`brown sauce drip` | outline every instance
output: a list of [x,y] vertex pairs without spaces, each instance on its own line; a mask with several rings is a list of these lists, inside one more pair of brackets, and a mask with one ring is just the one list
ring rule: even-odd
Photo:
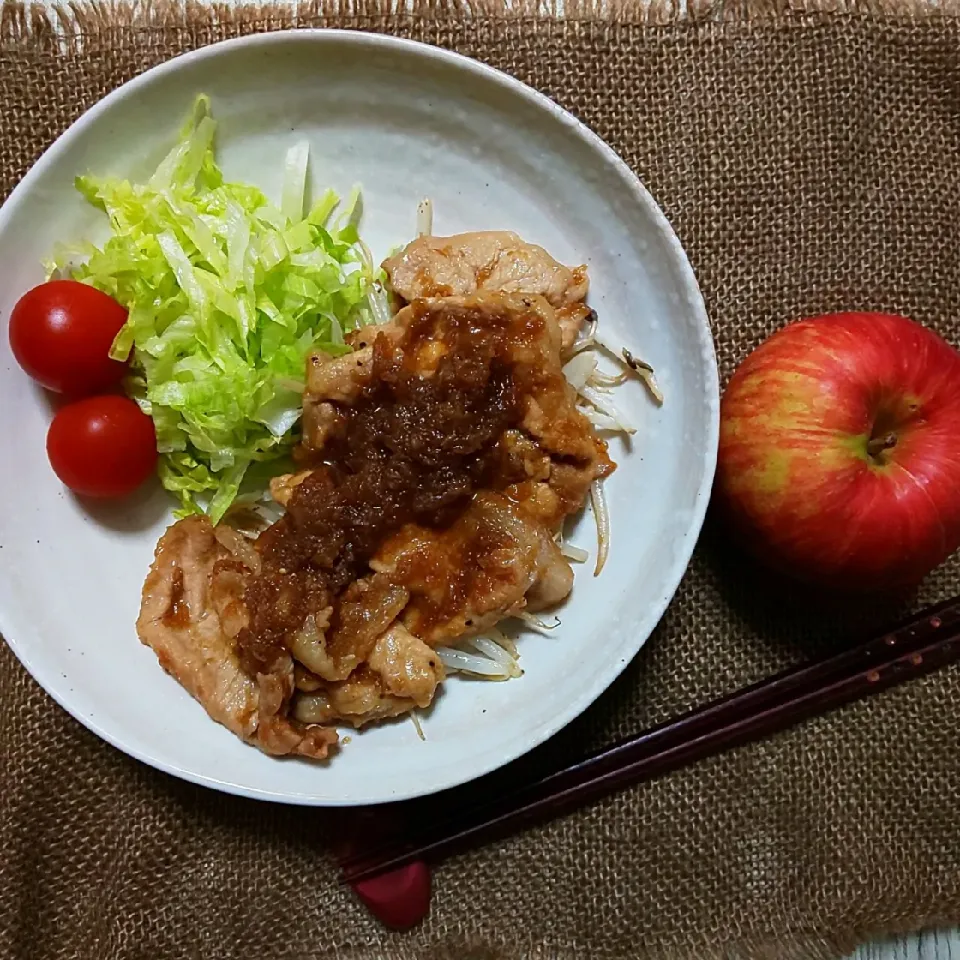
[[171,587],[171,595],[168,608],[163,617],[164,624],[174,628],[183,628],[189,625],[190,613],[185,597],[184,578],[183,570],[179,566],[174,569]]

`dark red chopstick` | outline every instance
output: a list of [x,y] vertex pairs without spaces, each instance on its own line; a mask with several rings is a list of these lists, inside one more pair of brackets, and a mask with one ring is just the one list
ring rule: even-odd
[[640,783],[728,749],[776,733],[799,722],[876,693],[960,660],[960,600],[959,596],[918,613],[864,643],[776,675],[613,746],[506,795],[415,832],[383,839],[373,848],[357,851],[341,862],[343,881],[354,883],[421,859],[435,861],[572,811],[624,787]]

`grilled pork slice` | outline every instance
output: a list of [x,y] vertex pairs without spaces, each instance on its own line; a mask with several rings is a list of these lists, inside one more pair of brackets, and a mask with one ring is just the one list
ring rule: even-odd
[[188,517],[173,524],[159,541],[154,562],[143,586],[141,612],[136,625],[141,641],[154,650],[163,669],[169,673],[204,707],[208,714],[235,734],[269,754],[296,754],[324,760],[339,738],[335,730],[288,719],[285,714],[293,693],[293,661],[282,656],[269,672],[252,676],[240,665],[233,638],[247,622],[243,599],[246,580],[260,565],[254,549],[230,527],[214,528],[206,517]]
[[525,242],[514,233],[505,231],[468,232],[450,237],[421,236],[383,263],[394,293],[408,303],[416,299],[470,295],[482,291],[543,296],[556,310],[562,332],[564,352],[572,346],[590,309],[583,304],[588,288],[586,268],[581,266],[571,269],[554,260],[542,247]]
[[370,564],[379,574],[407,588],[411,598],[402,615],[405,628],[430,645],[448,644],[462,637],[484,633],[500,621],[527,608],[531,597],[536,610],[562,602],[572,589],[573,572],[548,530],[524,513],[523,506],[499,494],[486,492],[478,494],[463,515],[447,529],[439,531],[413,525],[403,528],[384,545]]

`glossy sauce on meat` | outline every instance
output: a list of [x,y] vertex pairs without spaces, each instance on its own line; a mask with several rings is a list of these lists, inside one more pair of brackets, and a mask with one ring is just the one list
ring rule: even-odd
[[[380,333],[374,341],[371,376],[354,402],[339,409],[341,414],[319,453],[305,455],[310,472],[292,491],[285,516],[261,535],[256,545],[262,561],[261,573],[248,584],[245,598],[251,622],[238,638],[238,652],[250,672],[268,669],[309,615],[317,616],[332,608],[331,636],[336,638],[342,595],[353,582],[370,573],[370,561],[386,539],[408,524],[439,530],[449,528],[466,511],[478,490],[506,491],[520,489],[528,477],[504,443],[506,433],[520,427],[528,411],[527,397],[551,384],[562,392],[562,373],[523,360],[523,347],[543,336],[543,315],[536,310],[476,310],[451,304],[441,311],[417,300],[402,337],[392,339]],[[487,532],[474,543],[465,544],[463,561],[472,564],[497,547]],[[446,594],[455,603],[457,589]]]
[[172,576],[171,593],[169,605],[163,616],[163,621],[166,625],[176,628],[183,628],[189,623],[189,611],[185,598],[184,577],[182,569],[178,568],[174,569]]

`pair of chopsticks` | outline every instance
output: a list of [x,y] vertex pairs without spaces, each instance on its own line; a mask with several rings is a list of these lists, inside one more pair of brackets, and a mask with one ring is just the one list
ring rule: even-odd
[[434,861],[484,844],[570,812],[618,790],[658,777],[704,758],[771,735],[803,721],[960,661],[960,596],[924,610],[863,643],[833,655],[814,660],[747,687],[624,741],[505,795],[410,832],[395,833],[375,839],[367,849],[355,849],[341,860],[342,882],[356,883],[420,860]]

